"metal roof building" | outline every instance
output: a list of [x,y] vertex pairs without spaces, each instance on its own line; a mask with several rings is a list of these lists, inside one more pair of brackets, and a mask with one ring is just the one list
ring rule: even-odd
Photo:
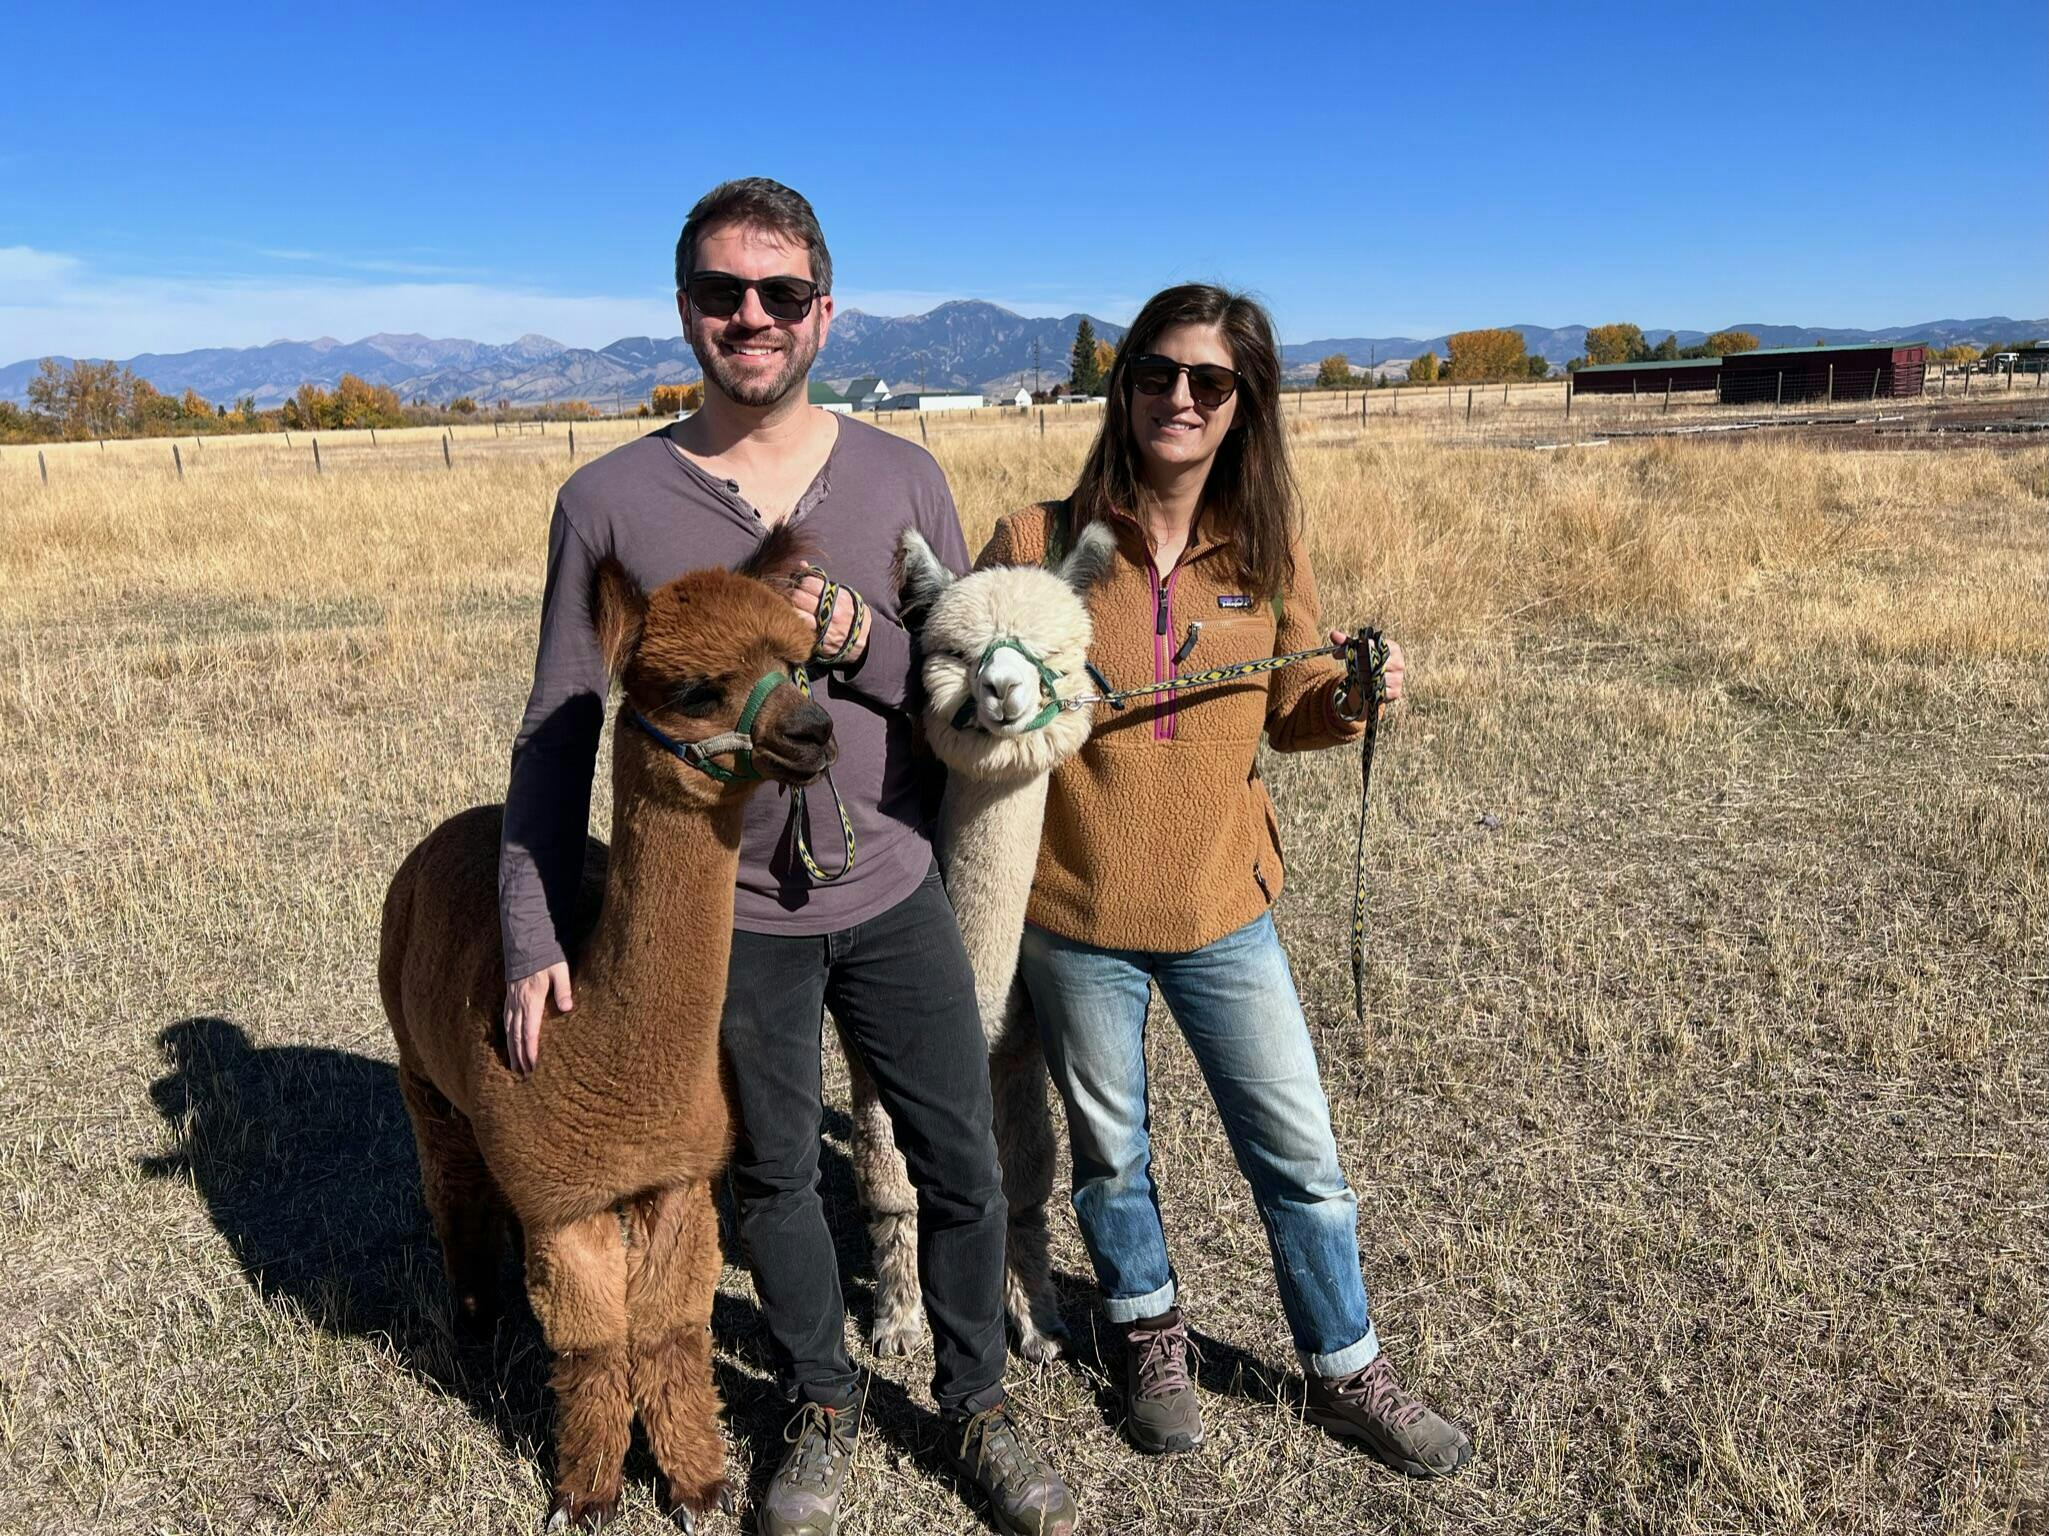
[[1672,393],[1715,391],[1722,358],[1651,360],[1644,362],[1582,366],[1572,374],[1574,393],[1613,393],[1663,396],[1669,384]]
[[1927,350],[1923,344],[1880,343],[1872,345],[1821,346],[1751,350],[1718,358],[1667,360],[1584,366],[1572,373],[1574,394],[1633,394],[1639,397],[1713,391],[1717,402],[1752,405],[1815,400],[1854,402],[1859,400],[1909,398],[1923,393]]
[[1926,346],[1919,344],[1879,344],[1765,349],[1730,355],[1721,360],[1721,400],[1743,404],[1817,399],[1853,402],[1861,400],[1907,398],[1922,394],[1925,380]]

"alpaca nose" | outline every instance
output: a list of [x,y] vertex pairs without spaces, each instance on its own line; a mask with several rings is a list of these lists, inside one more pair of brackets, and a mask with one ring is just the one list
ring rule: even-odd
[[1020,678],[990,680],[986,687],[992,711],[1000,720],[1008,721],[1017,718],[1025,712],[1027,706],[1024,685]]
[[788,741],[799,746],[821,749],[830,741],[833,733],[831,717],[820,705],[808,699],[799,702],[789,712],[780,734]]

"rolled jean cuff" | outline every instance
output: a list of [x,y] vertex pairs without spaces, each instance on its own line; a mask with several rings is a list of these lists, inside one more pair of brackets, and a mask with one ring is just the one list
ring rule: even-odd
[[1105,1314],[1111,1322],[1123,1325],[1161,1315],[1176,1304],[1175,1282],[1171,1278],[1167,1284],[1151,1293],[1133,1298],[1105,1298],[1103,1304]]
[[1304,1372],[1326,1377],[1337,1377],[1352,1374],[1370,1365],[1381,1354],[1381,1346],[1374,1327],[1370,1322],[1366,1333],[1359,1341],[1332,1353],[1319,1355],[1298,1351]]

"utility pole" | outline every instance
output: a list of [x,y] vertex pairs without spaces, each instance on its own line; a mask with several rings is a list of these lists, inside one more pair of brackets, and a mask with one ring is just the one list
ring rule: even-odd
[[1041,372],[1041,343],[1039,338],[1035,336],[1032,343],[1033,381],[1033,393],[1035,397],[1042,393]]

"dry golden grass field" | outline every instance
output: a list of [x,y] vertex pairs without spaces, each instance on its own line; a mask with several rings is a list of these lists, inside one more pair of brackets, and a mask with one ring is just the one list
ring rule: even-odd
[[[1165,1462],[1126,1452],[1090,1321],[1094,1288],[1070,1218],[1055,1217],[1056,1264],[1079,1358],[1014,1372],[1016,1395],[1102,1531],[2017,1532],[2049,1528],[2049,1032],[2045,566],[2049,564],[2049,449],[1772,432],[1589,445],[1557,442],[1557,386],[1477,421],[1310,403],[1295,437],[1311,545],[1332,621],[1377,621],[1409,647],[1413,700],[1383,736],[1369,836],[1375,934],[1367,1027],[1352,1022],[1344,935],[1357,759],[1346,753],[1268,762],[1292,863],[1280,914],[1326,1070],[1378,1324],[1405,1376],[1475,1430],[1477,1461],[1450,1483],[1413,1485],[1306,1428],[1262,1235],[1191,1060],[1169,1026],[1153,1031],[1155,1134],[1166,1219],[1202,1352],[1208,1445]],[[323,435],[319,477],[304,437],[186,442],[181,482],[165,442],[57,447],[0,451],[0,1516],[3,1531],[529,1531],[544,1513],[547,1407],[538,1333],[524,1316],[480,1359],[455,1349],[372,974],[379,901],[398,859],[439,818],[498,795],[531,661],[547,509],[571,463],[560,425],[516,438],[427,432]],[[926,1360],[883,1363],[847,1532],[982,1531],[939,1472]],[[999,512],[1068,487],[1091,417],[931,422],[974,547]],[[783,1445],[748,1275],[729,1267],[715,1321],[735,1464],[756,1492]],[[857,1328],[868,1316],[868,1261],[850,1197],[842,1075],[832,1090],[828,1181]],[[621,1529],[661,1528],[642,1460]],[[581,459],[636,428],[581,425]]]

